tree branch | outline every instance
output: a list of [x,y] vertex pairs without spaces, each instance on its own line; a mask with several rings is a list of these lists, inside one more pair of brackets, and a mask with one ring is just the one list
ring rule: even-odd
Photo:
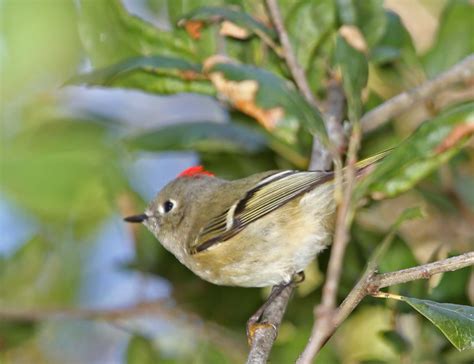
[[[276,29],[282,48],[282,55],[285,60],[289,70],[296,85],[308,102],[316,109],[322,109],[322,106],[315,97],[311,90],[304,71],[297,59],[287,32],[284,26],[277,0],[267,0],[266,3],[273,23]],[[338,88],[330,84],[328,88],[328,110],[324,115],[324,120],[330,141],[334,144],[336,151],[344,144],[344,134],[341,125],[343,114],[343,109],[345,100],[344,95]],[[316,136],[313,141],[312,154],[310,169],[315,170],[326,170],[330,168],[333,157],[332,152],[325,147]]]
[[[344,114],[346,101],[345,95],[341,84],[339,80],[334,78],[329,81],[327,88],[327,96],[324,117],[325,124],[330,141],[334,148],[337,155],[338,155],[346,148],[346,140],[342,124],[344,118]],[[322,146],[318,138],[314,138],[313,142],[311,158],[308,170],[329,170],[331,166],[333,156]]]
[[299,360],[299,364],[309,364],[336,330],[339,325],[343,322],[362,300],[365,296],[373,294],[379,296],[378,291],[381,288],[416,280],[421,279],[427,279],[436,274],[457,270],[474,265],[474,251],[457,256],[407,269],[381,274],[374,274],[374,267],[370,268],[370,263],[366,272],[358,282],[334,314],[333,325],[327,329],[323,338],[319,340],[310,341]]
[[325,285],[324,283],[321,304],[315,308],[315,321],[309,341],[305,349],[296,363],[311,363],[312,359],[328,338],[327,334],[334,325],[337,291],[341,274],[344,255],[349,239],[349,230],[352,220],[354,210],[351,205],[352,193],[356,178],[355,167],[357,160],[357,152],[359,147],[361,136],[360,123],[355,123],[349,143],[348,162],[345,171],[344,182],[345,180],[343,198],[339,206],[337,213],[335,234],[327,271]]
[[462,82],[468,83],[473,81],[474,75],[474,54],[471,54],[448,70],[431,80],[424,83],[420,86],[402,93],[392,98],[365,114],[361,119],[362,128],[364,133],[370,132],[386,122],[390,119],[406,111],[415,104],[428,98],[433,96],[437,93],[443,91],[448,87],[454,84]]
[[[262,318],[267,325],[258,327],[254,334],[247,363],[265,363],[269,357],[272,346],[277,336],[277,332],[283,318],[289,300],[294,289],[293,285],[286,288],[278,298],[267,307]],[[288,35],[285,29],[277,0],[266,0],[267,5],[272,21],[275,26],[282,47],[280,55],[284,58],[298,88],[309,103],[318,110],[319,103],[314,96],[307,81],[306,76],[296,57]],[[324,115],[325,123],[330,139],[338,151],[345,145],[344,133],[341,124],[344,116],[345,96],[340,83],[335,80],[331,80],[328,86],[328,95],[326,111]],[[325,148],[317,137],[314,137],[309,170],[326,170],[330,168],[333,154]]]
[[121,320],[130,319],[141,316],[152,315],[182,323],[186,325],[197,332],[199,337],[206,338],[211,342],[221,347],[229,353],[238,361],[242,361],[243,355],[245,348],[242,342],[234,338],[232,333],[226,329],[212,322],[205,321],[197,315],[186,311],[178,307],[167,300],[155,300],[157,301],[144,302],[129,306],[117,308],[101,308],[97,309],[79,308],[23,309],[0,307],[0,320],[27,321],[39,322],[46,320],[69,320],[73,319],[98,320],[105,321],[111,323]]
[[281,293],[267,308],[263,314],[262,319],[267,325],[258,328],[253,336],[252,345],[247,360],[247,364],[262,363],[266,363],[277,335],[279,327],[283,319],[286,309],[288,303],[294,289],[294,285],[288,285]]
[[369,281],[367,287],[370,288],[370,292],[386,287],[404,283],[415,280],[422,279],[429,279],[432,275],[450,271],[454,271],[466,267],[474,265],[474,251],[464,254],[438,261],[411,268],[388,273],[378,274],[372,277]]

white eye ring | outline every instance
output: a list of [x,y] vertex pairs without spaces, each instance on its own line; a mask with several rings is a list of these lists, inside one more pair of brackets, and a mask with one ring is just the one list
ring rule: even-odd
[[158,210],[161,215],[166,214],[172,211],[177,205],[176,201],[172,199],[170,199],[166,201],[158,207]]

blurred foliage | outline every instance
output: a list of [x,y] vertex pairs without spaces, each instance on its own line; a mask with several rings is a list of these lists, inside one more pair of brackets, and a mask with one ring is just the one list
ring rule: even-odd
[[[167,159],[168,153],[194,153],[203,166],[229,180],[269,169],[306,169],[310,158],[313,135],[328,143],[321,110],[314,109],[296,89],[263,1],[237,0],[146,0],[141,2],[112,0],[15,1],[0,1],[1,129],[0,181],[1,217],[6,240],[0,240],[0,310],[33,310],[34,317],[22,320],[0,319],[0,363],[50,363],[104,361],[105,352],[121,363],[208,363],[241,362],[245,356],[244,324],[268,292],[261,290],[214,286],[197,278],[167,253],[145,229],[125,230],[119,216],[143,211],[147,198],[136,181],[141,178],[155,179],[155,170],[137,177],[132,171],[139,158]],[[474,148],[466,136],[445,147],[446,140],[474,122],[474,102],[466,84],[443,94],[446,100],[432,100],[416,107],[363,138],[361,156],[368,156],[391,147],[397,147],[357,188],[358,196],[367,200],[353,227],[337,298],[342,300],[363,272],[368,258],[388,233],[402,211],[422,204],[428,218],[403,223],[380,262],[379,271],[393,271],[471,250],[474,245]],[[348,126],[390,97],[434,77],[474,51],[474,7],[471,0],[416,1],[411,15],[393,12],[390,1],[374,0],[279,0],[279,4],[294,50],[316,97],[326,99],[328,82],[341,82],[347,102]],[[322,351],[317,363],[392,363],[397,362],[464,363],[473,362],[472,335],[473,273],[470,267],[429,280],[390,287],[390,293],[404,295],[406,303],[367,297]],[[87,283],[98,281],[102,302],[115,303],[110,282],[103,283],[93,261],[102,237],[117,245],[108,245],[106,255],[124,245],[133,250],[134,257],[114,263],[114,270],[124,274],[140,273],[142,278],[162,277],[172,284],[171,306],[199,314],[200,320],[163,315],[152,333],[145,322],[125,319],[111,324],[107,331],[91,324],[81,331],[65,321],[63,329],[52,329],[41,310],[83,305]],[[133,119],[125,123],[121,105],[104,104],[102,112],[79,112],[65,96],[71,89],[86,94],[94,87],[109,93],[125,89],[130,96],[132,89],[162,98],[184,93],[205,94],[219,109],[225,120],[196,119],[166,124],[159,110],[144,128]],[[270,360],[276,363],[293,362],[307,342],[312,323],[314,304],[318,302],[330,252],[324,251],[308,271],[308,285],[292,298]],[[437,26],[427,35],[416,11],[426,12]],[[421,53],[415,46],[417,37],[431,37],[431,46]],[[66,350],[61,344],[67,339],[88,352]],[[175,176],[163,168],[157,173],[169,180]],[[107,234],[111,226],[121,231],[121,236]],[[441,332],[458,348],[468,348],[459,354]],[[391,212],[387,218],[380,212],[382,207]],[[12,248],[12,236],[20,240]],[[440,331],[413,308],[433,322]]]

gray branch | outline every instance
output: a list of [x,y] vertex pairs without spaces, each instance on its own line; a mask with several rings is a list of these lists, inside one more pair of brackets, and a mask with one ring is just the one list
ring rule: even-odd
[[277,336],[278,330],[284,316],[288,302],[294,289],[293,284],[284,289],[280,295],[269,305],[262,316],[262,321],[267,325],[263,325],[257,329],[254,334],[251,348],[247,360],[247,364],[255,364],[266,363],[270,354],[274,342]]
[[388,100],[364,115],[361,120],[361,122],[364,133],[370,132],[394,117],[408,110],[417,103],[433,96],[436,94],[457,83],[473,81],[474,75],[474,54],[471,54],[445,72],[433,79],[424,83],[420,86],[402,93]]
[[427,279],[436,274],[457,270],[474,265],[474,251],[450,258],[406,269],[388,273],[378,274],[373,274],[373,268],[369,269],[363,276],[349,294],[334,314],[331,324],[322,328],[317,332],[317,336],[311,337],[305,349],[299,359],[297,364],[310,364],[327,341],[334,333],[339,325],[343,322],[362,300],[365,296],[377,293],[380,288],[408,282],[421,279]]

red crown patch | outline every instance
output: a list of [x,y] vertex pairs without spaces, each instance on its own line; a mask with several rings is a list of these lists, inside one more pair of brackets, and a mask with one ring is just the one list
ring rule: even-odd
[[181,172],[178,176],[179,177],[188,177],[204,175],[210,176],[214,176],[214,174],[210,172],[205,170],[203,166],[194,166],[189,168],[188,168]]

